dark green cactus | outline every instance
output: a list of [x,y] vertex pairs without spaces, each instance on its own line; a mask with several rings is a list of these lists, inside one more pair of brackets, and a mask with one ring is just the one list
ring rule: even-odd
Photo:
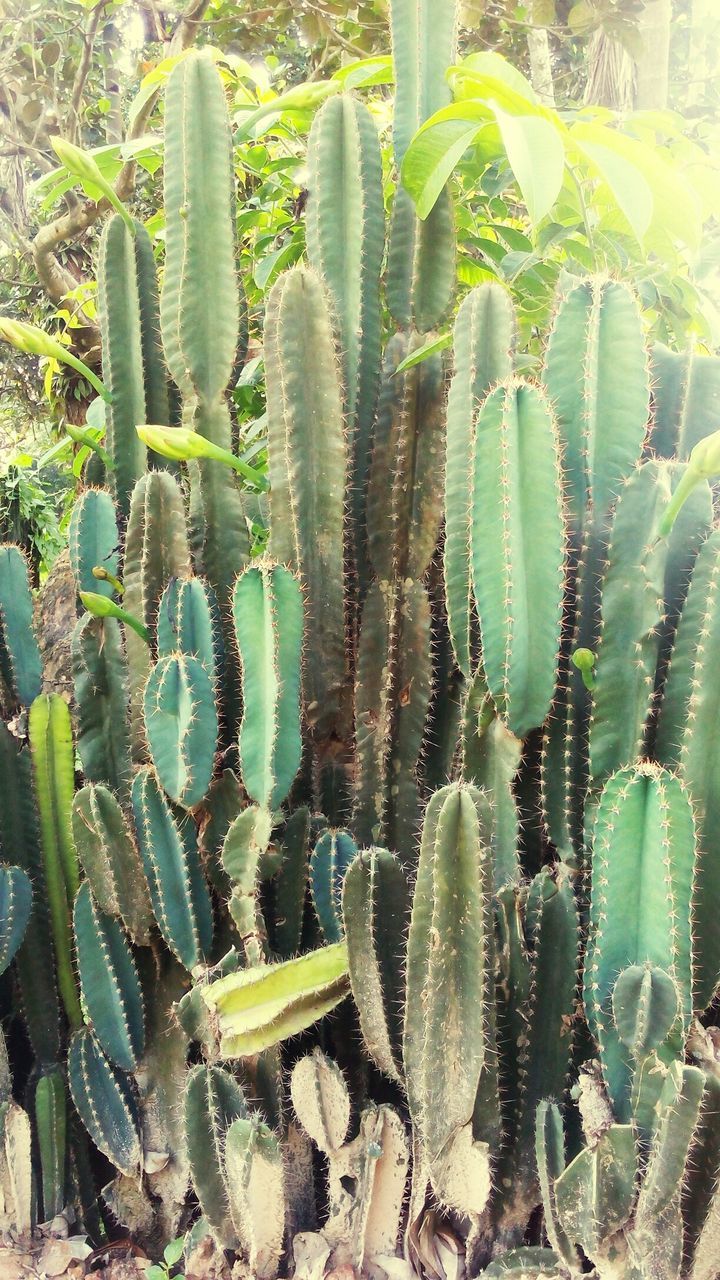
[[101,1046],[116,1065],[131,1073],[137,1066],[144,1049],[144,1008],[141,987],[130,949],[121,926],[116,919],[103,913],[95,903],[87,883],[82,884],[75,901],[73,921],[77,962],[83,1005],[87,1020]]
[[12,546],[3,546],[0,550],[0,678],[4,687],[3,701],[18,702],[28,707],[41,690],[41,659],[32,629],[33,607],[28,578],[27,565],[19,548]]
[[120,1171],[130,1176],[137,1175],[142,1165],[142,1148],[136,1104],[126,1078],[109,1060],[91,1031],[87,1028],[76,1032],[71,1041],[68,1056],[68,1080],[74,1104],[81,1119],[96,1145]]
[[23,940],[32,908],[32,887],[29,877],[20,867],[0,865],[0,973],[4,972],[13,959]]

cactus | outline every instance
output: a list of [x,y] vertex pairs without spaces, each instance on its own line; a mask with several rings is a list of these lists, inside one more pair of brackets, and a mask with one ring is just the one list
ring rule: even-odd
[[144,719],[150,751],[159,779],[165,791],[174,802],[191,809],[200,802],[208,790],[213,771],[218,732],[218,720],[212,683],[205,667],[199,660],[187,655],[173,655],[159,660],[149,676],[144,695]]
[[152,920],[149,895],[138,852],[123,811],[116,797],[105,786],[89,784],[77,791],[73,799],[72,820],[74,840],[80,862],[95,900],[105,915],[120,917],[135,943],[147,944]]
[[445,473],[445,497],[446,525],[444,561],[448,622],[457,664],[466,677],[470,677],[473,663],[470,534],[471,477],[467,463],[473,448],[477,406],[496,383],[510,375],[512,366],[513,310],[509,295],[499,285],[486,284],[472,291],[459,307],[454,330],[454,350],[455,366],[449,393],[446,422],[447,450]]
[[78,970],[83,1003],[87,1019],[99,1043],[114,1063],[128,1073],[134,1070],[144,1050],[144,1012],[142,992],[132,956],[121,926],[113,917],[104,915],[94,901],[87,883],[82,883],[75,901],[73,921]]
[[489,688],[513,733],[521,738],[545,721],[552,700],[560,641],[564,536],[560,491],[560,464],[553,424],[547,404],[532,386],[511,382],[491,392],[477,417],[473,463],[471,552],[473,588],[482,634],[484,668]]
[[[410,138],[433,111],[446,105],[458,6],[390,0],[397,105],[389,181],[370,112],[336,81],[312,87],[308,168],[307,258],[272,284],[261,329],[267,394],[267,471],[236,456],[228,393],[247,352],[244,307],[235,269],[236,211],[224,83],[211,50],[187,53],[169,72],[165,105],[165,254],[160,308],[149,236],[127,213],[109,219],[100,248],[100,318],[109,400],[107,452],[87,475],[72,517],[69,542],[80,616],[72,637],[74,708],[43,684],[27,568],[17,547],[0,551],[0,968],[8,1041],[0,1040],[0,1200],[15,1224],[66,1211],[92,1232],[100,1202],[149,1253],[190,1225],[192,1248],[264,1279],[325,1271],[399,1275],[401,1250],[420,1274],[447,1270],[448,1248],[469,1276],[578,1277],[592,1265],[603,1280],[697,1280],[710,1274],[718,1241],[718,1073],[714,1000],[720,974],[716,783],[718,539],[710,497],[717,467],[714,358],[654,351],[654,423],[649,423],[648,359],[637,302],[620,280],[566,280],[543,358],[520,347],[509,291],[485,284],[459,301],[448,364],[442,354],[455,271],[450,192],[421,221],[401,180]],[[392,205],[386,272],[382,274],[385,199]],[[249,119],[235,132],[241,165]]]
[[240,759],[246,791],[258,803],[273,810],[285,799],[300,764],[301,749],[299,693],[302,634],[302,607],[299,586],[292,574],[281,565],[250,566],[237,581],[233,596],[233,611],[242,668],[242,680],[245,706],[240,736]]
[[[115,593],[119,562],[119,535],[114,504],[109,493],[104,490],[91,488],[82,493],[73,509],[68,534],[70,561],[78,592],[94,592],[111,597]],[[93,572],[98,569],[108,576],[100,577]]]
[[22,942],[26,930],[32,907],[32,884],[23,868],[0,865],[0,973],[4,972],[12,961]]
[[191,969],[202,962],[210,950],[213,929],[210,898],[198,855],[195,828],[187,817],[176,819],[152,771],[145,768],[136,773],[133,783],[132,800],[135,823],[143,866],[148,883],[153,911],[158,926],[169,948],[186,968]]
[[41,659],[32,628],[33,608],[28,579],[27,566],[19,547],[5,546],[0,549],[0,678],[11,703],[16,701],[28,707],[41,690]]

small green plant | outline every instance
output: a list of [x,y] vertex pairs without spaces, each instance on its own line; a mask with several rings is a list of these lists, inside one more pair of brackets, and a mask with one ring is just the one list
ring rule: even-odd
[[180,1236],[166,1245],[163,1251],[162,1261],[155,1263],[149,1267],[145,1273],[149,1280],[185,1280],[184,1272],[175,1270],[182,1263],[185,1247],[185,1236]]

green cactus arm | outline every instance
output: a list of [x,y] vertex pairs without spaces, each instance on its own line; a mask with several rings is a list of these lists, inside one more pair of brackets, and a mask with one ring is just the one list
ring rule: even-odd
[[[133,490],[125,540],[124,575],[124,606],[131,615],[140,621],[154,640],[158,608],[164,590],[171,578],[185,578],[191,574],[191,558],[182,492],[173,477],[163,472],[150,472],[142,477]],[[150,670],[151,656],[146,642],[132,630],[126,630],[125,637],[129,678],[131,739],[133,758],[140,763],[146,758],[145,738],[142,714],[142,697]]]
[[669,971],[680,993],[680,1016],[672,1034],[681,1037],[681,1027],[688,1028],[692,1012],[692,973],[691,906],[695,850],[695,835],[692,810],[685,789],[677,778],[652,764],[621,770],[607,782],[600,799],[594,824],[590,926],[584,974],[586,1016],[599,1044],[603,1071],[616,1115],[623,1122],[630,1117],[631,1056],[619,1038],[609,1001],[618,975],[626,966],[649,962]]
[[563,1229],[558,1214],[555,1183],[565,1170],[566,1161],[562,1115],[556,1103],[544,1099],[539,1105],[536,1114],[536,1129],[535,1156],[543,1203],[545,1232],[555,1253],[569,1269],[572,1276],[582,1274],[582,1264],[579,1253]]
[[285,1229],[284,1179],[282,1149],[276,1136],[263,1122],[254,1117],[236,1119],[229,1127],[226,1138],[225,1157],[231,1213],[240,1237],[248,1242],[248,1263],[258,1280],[275,1280],[282,1252]]
[[137,1176],[141,1168],[143,1155],[137,1108],[132,1093],[124,1075],[111,1063],[89,1029],[85,1028],[73,1034],[68,1053],[68,1080],[73,1101],[81,1120],[96,1145],[120,1171],[132,1177]]
[[347,94],[329,99],[315,116],[308,143],[309,193],[306,231],[309,260],[327,287],[337,318],[337,333],[343,361],[346,415],[350,437],[351,472],[349,498],[353,511],[356,563],[361,580],[367,577],[364,507],[371,448],[371,437],[378,394],[381,345],[380,278],[384,245],[384,209],[382,183],[382,158],[376,127],[368,108]]
[[[396,323],[405,328],[413,318],[421,333],[436,325],[448,307],[454,283],[454,240],[452,208],[448,193],[444,192],[423,224],[419,221],[411,198],[398,181],[393,213],[388,254],[388,304]],[[391,7],[391,26],[396,92],[393,132],[395,162],[399,170],[412,137],[429,116],[447,104],[450,98],[446,72],[454,57],[457,15],[455,5],[449,4],[438,10],[431,0],[393,0]]]
[[189,1070],[183,1097],[184,1130],[193,1184],[203,1211],[222,1247],[237,1247],[238,1237],[230,1216],[229,1189],[225,1169],[225,1147],[228,1130],[234,1121],[248,1116],[247,1108],[241,1085],[231,1074],[218,1066],[199,1064]]
[[634,1203],[637,1160],[632,1126],[613,1124],[602,1133],[596,1145],[582,1150],[554,1183],[558,1213],[562,1228],[569,1240],[581,1246],[590,1259],[598,1259],[605,1241],[626,1226]]
[[410,894],[407,879],[399,862],[387,850],[375,848],[358,854],[347,870],[342,887],[342,913],[348,949],[348,958],[351,986],[366,1047],[379,1068],[398,1083],[402,1082],[402,1050],[403,996],[401,980],[406,928],[410,912]]
[[73,799],[72,818],[74,840],[80,861],[94,898],[105,915],[120,917],[134,941],[142,946],[148,944],[152,918],[148,889],[137,849],[131,835],[127,821],[118,800],[106,786],[89,784],[77,791]]
[[237,581],[233,595],[233,614],[241,663],[244,709],[240,735],[240,752],[243,780],[250,796],[262,806],[275,810],[286,797],[300,764],[302,748],[300,728],[300,660],[303,632],[302,596],[299,582],[286,567],[266,562],[248,567]]
[[135,433],[135,424],[147,419],[136,247],[138,237],[148,235],[138,223],[130,230],[121,217],[113,216],[106,225],[101,239],[98,275],[98,303],[101,322],[104,378],[110,393],[106,432],[108,452],[113,464],[110,478],[118,506],[123,515],[127,515],[132,489],[146,468],[146,449]]
[[512,381],[492,391],[478,415],[475,440],[471,535],[473,588],[481,623],[484,667],[489,688],[512,730],[519,738],[545,721],[552,699],[558,659],[565,550],[558,447],[553,422],[546,402],[535,387]]
[[272,818],[268,811],[253,805],[243,810],[229,826],[222,848],[222,864],[233,886],[229,909],[243,944],[247,966],[258,965],[264,961],[266,948],[266,930],[257,898],[259,887],[259,863],[269,844],[272,830]]
[[157,632],[158,653],[161,658],[180,653],[194,658],[201,662],[212,681],[222,668],[222,646],[217,617],[217,604],[212,592],[200,577],[181,579],[174,578],[169,581],[163,593],[158,611]]
[[491,974],[492,944],[489,934],[486,895],[490,895],[491,873],[479,793],[467,785],[453,784],[432,796],[425,816],[408,943],[406,1000],[403,1053],[411,1116],[421,1136],[431,1170],[436,1163],[440,1182],[448,1182],[443,1166],[446,1149],[472,1120],[481,1074],[494,1050],[488,1036],[488,1004],[495,981]]
[[524,1246],[504,1253],[495,1259],[482,1273],[489,1280],[558,1280],[565,1275],[564,1271],[557,1269],[560,1259],[554,1249],[532,1246],[528,1247]]
[[144,717],[150,752],[159,778],[166,792],[173,801],[189,809],[199,804],[208,790],[213,772],[218,733],[218,720],[213,687],[206,669],[199,660],[185,655],[176,654],[159,660],[151,672],[144,692]]
[[217,1014],[222,1053],[227,1057],[246,1056],[260,1052],[308,1027],[333,1008],[348,994],[346,943],[337,943],[280,964],[260,966],[229,975],[203,988],[202,994],[207,1006]]
[[422,344],[419,338],[398,334],[391,339],[386,349],[378,416],[375,430],[367,507],[370,558],[379,579],[384,582],[394,577],[420,579],[427,569],[436,546],[442,514],[442,461],[444,445],[444,382],[442,356],[438,353],[398,374],[398,365]]
[[547,869],[540,872],[529,888],[526,924],[532,941],[530,989],[525,1013],[526,1030],[519,1056],[519,1075],[520,1089],[511,1194],[506,1217],[524,1223],[540,1197],[538,1173],[533,1160],[538,1105],[546,1098],[563,1099],[568,1079],[572,1053],[572,1024],[577,983],[579,923],[573,888],[561,865],[556,882]]
[[147,767],[136,772],[132,786],[132,804],[139,846],[155,918],[167,945],[185,967],[190,970],[203,962],[211,947],[213,927],[210,895],[200,865],[194,826],[188,818],[177,822],[154,774]]
[[281,959],[288,959],[300,950],[304,918],[308,873],[308,851],[310,831],[310,814],[307,806],[302,806],[291,814],[285,826],[280,846],[281,864],[274,881],[275,909],[270,921],[272,932],[273,949]]
[[678,478],[673,465],[650,461],[639,468],[623,487],[617,506],[602,593],[602,629],[596,662],[593,711],[590,729],[590,779],[596,788],[613,772],[641,754],[645,728],[653,703],[655,682],[667,596],[673,587],[668,580],[678,564],[689,560],[707,528],[711,513],[709,487],[697,491],[667,540],[657,536],[660,518]]
[[32,908],[22,943],[15,958],[21,1004],[31,1046],[39,1064],[48,1066],[57,1062],[60,1052],[60,1018],[53,947],[48,945],[48,938],[52,936],[49,905],[39,836],[37,808],[33,785],[30,752],[11,733],[0,718],[0,775],[4,779],[5,795],[0,808],[0,855],[6,860],[17,859],[31,880],[33,888]]
[[60,1068],[42,1074],[37,1083],[34,1102],[35,1120],[40,1158],[43,1211],[44,1220],[48,1221],[62,1213],[66,1205],[66,1199],[67,1113],[67,1099],[65,1083]]
[[238,339],[239,303],[235,264],[234,203],[230,129],[222,81],[210,51],[193,51],[176,65],[169,78],[166,95],[165,159],[166,261],[160,311],[164,347],[170,373],[181,390],[191,386],[208,405],[223,392],[230,378]]
[[679,1001],[677,989],[673,980],[664,969],[647,963],[643,965],[632,965],[622,971],[614,984],[612,995],[613,1018],[621,1041],[632,1053],[635,1058],[641,1058],[657,1049],[666,1039],[677,1017],[679,1010]]
[[678,1062],[671,1064],[659,1101],[659,1122],[647,1167],[638,1198],[634,1230],[640,1234],[644,1231],[652,1232],[657,1220],[673,1199],[679,1195],[685,1179],[688,1154],[699,1119],[705,1081],[704,1073],[697,1067],[683,1066]]
[[522,744],[509,730],[498,713],[488,691],[482,669],[478,668],[472,681],[468,686],[463,709],[462,734],[462,771],[464,779],[487,791],[492,797],[493,807],[492,843],[494,884],[497,890],[507,883],[515,883],[520,877],[518,850],[520,823],[518,809],[512,789],[512,784],[520,765]]
[[130,949],[121,926],[114,918],[100,911],[92,896],[88,882],[80,886],[75,902],[73,920],[78,970],[83,1002],[89,1024],[102,1047],[114,1063],[126,1072],[134,1071],[145,1048],[145,1016],[141,987]]
[[578,284],[561,300],[547,347],[543,378],[556,417],[562,446],[571,532],[577,540],[586,525],[586,505],[591,502],[593,519],[600,523],[614,501],[623,480],[628,477],[639,459],[647,426],[649,406],[649,372],[638,305],[626,285],[614,281],[592,279]]
[[656,746],[658,756],[670,767],[677,766],[691,796],[697,817],[699,854],[694,891],[695,991],[697,1008],[702,1009],[710,1004],[720,976],[720,924],[717,911],[718,880],[716,862],[711,853],[720,805],[720,758],[718,754],[716,727],[719,710],[715,673],[720,647],[720,535],[716,530],[708,538],[697,557],[689,592],[679,622],[660,714]]
[[33,629],[33,605],[28,576],[28,567],[19,547],[9,545],[0,547],[0,677],[7,686],[10,695],[27,707],[42,690],[42,669],[40,655]]
[[310,859],[310,887],[315,910],[326,943],[338,943],[343,937],[341,903],[344,880],[349,867],[358,851],[356,843],[348,831],[333,829],[322,832],[317,840]]
[[107,784],[120,795],[126,796],[130,782],[130,744],[126,721],[128,709],[128,679],[127,664],[117,621],[111,618],[97,619],[89,615],[77,622],[72,636],[71,651],[75,696],[77,707],[77,746],[85,777],[90,781]]
[[116,577],[119,571],[119,536],[114,504],[108,491],[97,489],[89,489],[80,495],[73,508],[68,533],[70,561],[78,592],[86,591],[97,592],[108,597],[114,595],[114,587],[110,576],[104,581],[97,579],[92,572],[95,567],[103,567],[111,577]]
[[454,329],[454,370],[448,397],[446,418],[445,517],[444,567],[449,627],[457,664],[467,679],[471,674],[471,610],[470,527],[469,514],[471,493],[469,460],[472,455],[474,427],[477,405],[497,382],[508,377],[512,370],[512,349],[514,341],[514,313],[509,293],[500,284],[483,284],[470,292],[459,308]]
[[26,872],[21,867],[0,865],[0,975],[8,968],[20,946],[26,931],[32,908],[32,884]]
[[328,301],[319,279],[310,269],[298,268],[279,278],[269,296],[265,335],[265,360],[267,383],[268,445],[270,477],[271,555],[300,572],[307,602],[305,691],[307,715],[317,732],[325,733],[335,720],[345,679],[344,606],[344,519],[347,454],[340,378],[328,312]]
[[79,886],[79,867],[72,834],[71,811],[74,786],[74,768],[72,730],[68,705],[60,695],[50,694],[36,697],[29,712],[29,737],[38,809],[41,843],[53,933],[59,988],[71,1027],[76,1029],[82,1022],[72,964],[70,941],[70,905]]

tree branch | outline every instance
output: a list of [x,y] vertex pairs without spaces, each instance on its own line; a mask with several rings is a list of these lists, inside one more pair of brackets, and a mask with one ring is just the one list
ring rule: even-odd
[[[111,209],[109,202],[104,199],[98,202],[80,200],[76,207],[39,230],[32,242],[32,255],[38,276],[50,299],[57,305],[62,305],[69,291],[77,287],[77,280],[62,266],[55,253],[62,243],[74,241]],[[170,43],[169,54],[173,55],[183,52],[193,44],[209,0],[191,0],[180,18]],[[123,166],[114,185],[121,200],[126,200],[132,193],[135,184],[136,162],[129,159]],[[137,116],[126,140],[133,140],[144,133],[160,92],[159,87],[157,92],[148,100]],[[106,0],[100,0],[92,15],[98,22]],[[81,77],[79,68],[76,81],[81,99],[85,76]],[[84,317],[89,328],[94,329],[95,325]],[[91,57],[92,45],[88,42],[89,48]]]
[[83,40],[83,51],[72,88],[71,103],[67,129],[67,137],[72,142],[76,142],[79,125],[80,109],[85,86],[91,65],[95,41],[99,25],[109,0],[98,0],[90,15]]

